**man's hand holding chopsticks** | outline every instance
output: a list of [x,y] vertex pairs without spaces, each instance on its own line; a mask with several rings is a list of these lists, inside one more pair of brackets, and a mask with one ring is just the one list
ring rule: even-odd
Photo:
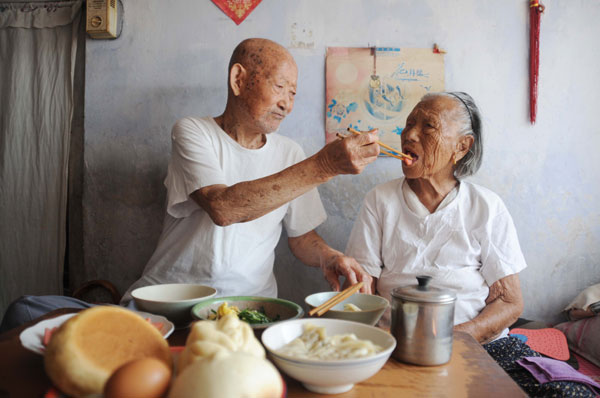
[[317,153],[319,159],[319,163],[324,172],[332,176],[340,174],[358,174],[362,172],[366,166],[376,160],[380,151],[378,143],[379,139],[378,130],[374,129],[365,133],[336,140],[326,145],[322,150]]
[[329,262],[321,264],[321,268],[325,278],[329,283],[332,289],[339,292],[341,288],[339,280],[340,276],[344,276],[346,280],[344,286],[354,285],[359,282],[363,282],[363,285],[360,290],[360,293],[373,294],[371,289],[372,285],[372,278],[360,265],[354,258],[343,255],[339,255],[330,259]]

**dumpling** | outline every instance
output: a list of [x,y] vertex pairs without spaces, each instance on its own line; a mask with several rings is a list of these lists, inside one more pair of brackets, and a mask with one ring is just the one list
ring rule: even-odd
[[169,398],[220,398],[224,397],[233,398],[281,398],[284,389],[283,380],[273,364],[266,359],[254,356],[244,352],[222,352],[212,358],[205,358],[198,360],[187,366],[185,370],[177,376],[170,390]]
[[228,314],[216,321],[207,320],[194,323],[188,336],[184,350],[181,353],[178,362],[177,371],[179,375],[187,366],[199,359],[216,357],[223,352],[244,352],[250,355],[260,358],[265,358],[265,351],[263,347],[256,338],[252,329],[248,324],[242,321],[234,314]]

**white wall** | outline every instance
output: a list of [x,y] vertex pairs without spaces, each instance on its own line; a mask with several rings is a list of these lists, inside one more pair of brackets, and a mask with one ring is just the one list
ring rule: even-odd
[[[471,93],[484,115],[485,151],[483,167],[472,180],[493,189],[503,198],[513,216],[529,267],[521,274],[527,318],[552,320],[570,299],[585,286],[600,282],[600,221],[599,202],[600,132],[597,121],[600,101],[600,46],[594,40],[600,37],[600,2],[576,0],[548,3],[542,21],[538,123],[532,127],[528,121],[528,10],[526,1],[426,0],[266,0],[238,27],[209,0],[125,0],[123,33],[117,41],[88,40],[86,49],[84,213],[85,267],[71,270],[80,280],[106,278],[116,282],[122,292],[138,277],[153,250],[161,228],[165,193],[162,184],[170,151],[169,132],[176,119],[190,115],[219,115],[225,104],[226,64],[236,43],[248,37],[267,37],[289,47],[299,66],[299,87],[295,109],[282,125],[281,132],[297,140],[310,156],[324,145],[324,58],[326,46],[362,46],[431,47],[435,41],[446,51],[446,89]],[[381,158],[360,176],[340,176],[319,188],[330,218],[318,230],[331,245],[342,250],[365,193],[376,184],[402,175],[398,161]],[[307,293],[328,289],[318,269],[309,269],[294,259],[282,240],[277,250],[276,271],[282,296],[300,302]]]

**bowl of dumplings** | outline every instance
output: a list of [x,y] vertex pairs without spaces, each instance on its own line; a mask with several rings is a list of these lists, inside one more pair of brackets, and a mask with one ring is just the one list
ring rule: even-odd
[[338,394],[351,390],[356,383],[366,380],[377,373],[385,364],[396,345],[396,340],[390,333],[377,327],[360,323],[337,319],[304,318],[277,323],[267,328],[261,336],[261,340],[272,362],[283,372],[302,383],[307,390],[321,394]]
[[[323,314],[321,317],[326,318],[340,319],[358,322],[370,325],[375,325],[390,305],[388,300],[380,296],[360,293],[352,295],[345,300],[339,303]],[[310,309],[317,307],[339,293],[334,291],[311,294],[305,298],[305,302]]]

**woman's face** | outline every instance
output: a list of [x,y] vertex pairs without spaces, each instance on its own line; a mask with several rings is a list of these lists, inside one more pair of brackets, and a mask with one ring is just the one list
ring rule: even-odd
[[[404,161],[402,167],[406,178],[412,179],[445,176],[453,179],[453,156],[461,146],[461,141],[459,134],[459,124],[457,120],[459,103],[451,98],[440,96],[424,100],[417,104],[407,118],[406,125],[401,135],[402,148],[403,152],[408,154],[414,159],[410,161]],[[460,155],[456,157],[457,162],[464,155]]]

